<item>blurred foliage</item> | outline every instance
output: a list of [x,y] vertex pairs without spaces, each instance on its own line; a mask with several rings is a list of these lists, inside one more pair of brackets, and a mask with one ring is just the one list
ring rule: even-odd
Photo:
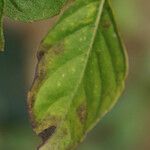
[[[150,8],[150,2],[146,0],[128,0],[124,1],[118,0],[112,0],[117,20],[127,48],[129,56],[130,68],[126,89],[118,104],[97,126],[88,136],[78,149],[83,150],[150,150],[150,132],[149,128],[150,124],[150,116],[149,118],[150,110],[150,60],[150,21],[148,21],[149,16],[147,12]],[[25,35],[17,28],[6,25],[5,33],[6,39],[6,51],[0,54],[0,69],[1,67],[0,76],[0,150],[34,150],[39,142],[39,140],[32,131],[28,117],[26,103],[26,96],[29,86],[26,80],[27,70],[24,69],[31,66],[26,66],[29,59],[26,54],[25,41]]]

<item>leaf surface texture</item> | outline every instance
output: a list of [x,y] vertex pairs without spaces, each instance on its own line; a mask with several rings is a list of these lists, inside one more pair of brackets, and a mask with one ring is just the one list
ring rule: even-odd
[[31,21],[47,19],[59,13],[61,9],[66,1],[67,0],[4,0],[6,1],[5,6],[5,15],[13,19],[14,20],[18,20],[27,22],[31,22]]

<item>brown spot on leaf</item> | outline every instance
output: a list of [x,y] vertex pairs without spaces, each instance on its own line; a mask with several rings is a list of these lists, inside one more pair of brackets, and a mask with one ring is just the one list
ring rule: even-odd
[[38,60],[41,60],[42,56],[43,57],[45,53],[43,50],[39,50],[41,51],[38,51],[37,56]]
[[40,45],[39,50],[38,52],[37,50],[37,55],[38,61],[40,61],[46,53],[51,47],[51,45]]
[[52,48],[53,52],[57,55],[64,51],[64,46],[62,41],[61,43],[56,45]]
[[77,109],[77,114],[81,123],[84,123],[87,117],[87,111],[86,106],[87,105],[84,104],[80,105]]
[[52,137],[52,135],[55,131],[56,130],[56,126],[52,126],[46,129],[40,133],[39,134],[39,135],[42,139],[44,141],[48,140],[51,135]]
[[106,20],[102,22],[102,26],[106,29],[107,29],[111,26],[111,22],[107,20]]
[[66,136],[68,133],[66,128],[65,128],[61,131],[63,131],[63,136]]

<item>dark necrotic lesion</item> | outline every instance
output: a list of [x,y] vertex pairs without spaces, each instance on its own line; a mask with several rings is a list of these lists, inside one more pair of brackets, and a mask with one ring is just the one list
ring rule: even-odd
[[44,130],[40,133],[39,134],[39,135],[42,139],[44,141],[48,140],[52,135],[55,131],[56,130],[56,126],[52,126]]

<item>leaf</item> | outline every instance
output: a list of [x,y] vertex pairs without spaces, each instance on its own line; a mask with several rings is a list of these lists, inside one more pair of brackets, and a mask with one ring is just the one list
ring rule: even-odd
[[60,11],[64,4],[67,0],[30,0],[5,0],[5,9],[4,6],[4,0],[0,0],[0,50],[4,50],[4,45],[3,28],[3,17],[4,15],[11,18],[11,19],[16,20],[27,22],[31,22],[34,21],[47,19],[54,16],[55,15],[59,14]]
[[76,0],[74,4],[67,10],[65,12],[55,26],[50,31],[42,43],[41,48],[38,54],[38,60],[39,60],[36,72],[36,76],[28,98],[29,108],[31,118],[35,132],[43,139],[43,145],[38,149],[43,150],[72,150],[83,140],[87,132],[113,107],[124,88],[124,83],[127,69],[125,53],[117,29],[113,16],[112,10],[107,0]]
[[59,13],[59,12],[61,8],[64,4],[67,1],[65,0],[6,0],[5,15],[13,19],[14,20],[18,20],[22,21],[29,22],[37,20],[41,20],[49,18]]
[[4,1],[2,0],[0,0],[0,51],[3,51],[4,49],[4,43],[3,30],[3,17],[4,5]]

